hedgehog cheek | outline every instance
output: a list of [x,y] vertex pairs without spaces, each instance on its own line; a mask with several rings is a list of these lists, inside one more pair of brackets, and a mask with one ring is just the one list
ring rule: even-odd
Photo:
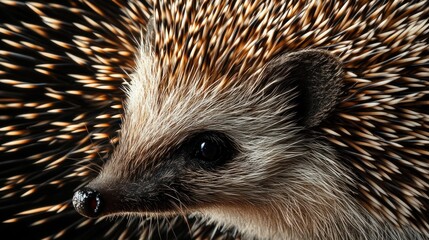
[[269,92],[278,91],[278,95],[295,88],[298,92],[297,96],[293,101],[296,106],[296,113],[300,123],[307,128],[311,128],[320,125],[321,122],[326,119],[339,102],[342,90],[342,81],[343,69],[339,60],[326,51],[320,50],[303,50],[295,52],[282,54],[278,57],[267,64],[264,73],[264,84],[270,86]]

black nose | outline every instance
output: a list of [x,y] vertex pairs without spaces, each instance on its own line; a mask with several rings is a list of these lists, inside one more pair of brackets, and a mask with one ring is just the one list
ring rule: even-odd
[[84,216],[91,218],[96,218],[96,217],[100,216],[102,205],[102,200],[100,194],[100,193],[95,190],[85,187],[75,192],[72,201],[73,205],[77,212]]

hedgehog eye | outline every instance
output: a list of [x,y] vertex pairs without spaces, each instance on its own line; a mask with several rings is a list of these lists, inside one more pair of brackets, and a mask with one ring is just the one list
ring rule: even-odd
[[200,160],[208,161],[212,162],[218,160],[221,155],[221,147],[217,142],[208,140],[202,140],[199,144],[199,148],[197,152],[197,158],[202,159]]
[[217,132],[206,132],[199,134],[193,138],[192,142],[194,155],[194,159],[201,163],[205,166],[219,165],[225,162],[231,158],[235,151],[234,145],[230,139],[225,135]]

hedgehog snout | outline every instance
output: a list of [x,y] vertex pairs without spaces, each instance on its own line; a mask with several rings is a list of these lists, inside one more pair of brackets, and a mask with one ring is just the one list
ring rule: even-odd
[[74,207],[78,213],[86,217],[91,218],[95,218],[100,216],[101,214],[103,203],[102,199],[101,194],[97,191],[88,187],[84,187],[76,191],[73,196],[72,202]]

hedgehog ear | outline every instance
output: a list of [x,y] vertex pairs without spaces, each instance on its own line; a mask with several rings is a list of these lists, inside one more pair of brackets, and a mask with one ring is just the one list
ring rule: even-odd
[[309,128],[319,125],[325,119],[338,103],[342,90],[342,68],[339,60],[326,51],[320,50],[303,50],[296,52],[283,54],[269,63],[266,67],[268,80],[270,85],[274,80],[274,85],[281,84],[274,88],[283,92],[292,89],[296,89],[299,93],[294,100],[297,106],[296,111],[301,123],[306,127]]

